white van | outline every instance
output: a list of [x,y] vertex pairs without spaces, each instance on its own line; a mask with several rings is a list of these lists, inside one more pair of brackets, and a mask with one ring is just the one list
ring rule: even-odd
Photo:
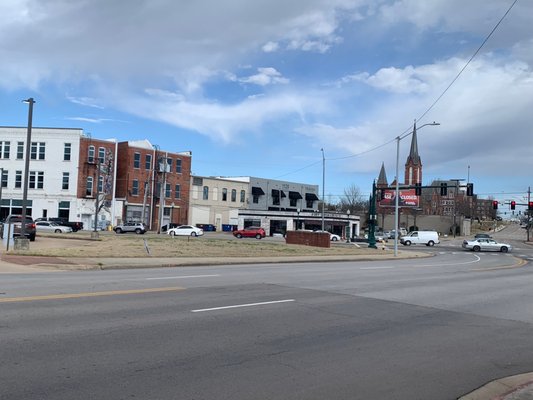
[[432,246],[436,244],[440,243],[437,231],[412,231],[407,235],[400,238],[401,244],[408,246],[412,244],[425,244],[428,246]]

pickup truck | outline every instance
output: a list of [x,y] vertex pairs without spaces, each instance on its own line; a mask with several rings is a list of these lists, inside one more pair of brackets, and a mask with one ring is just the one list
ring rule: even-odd
[[73,222],[69,221],[65,218],[57,217],[44,217],[42,218],[38,218],[34,221],[36,222],[43,221],[54,222],[60,225],[71,227],[73,232],[84,229],[83,228],[83,222]]
[[[14,229],[13,232],[13,237],[20,236],[21,232],[21,228],[22,216],[20,215],[16,215],[12,214],[7,217],[2,225],[0,229],[0,235],[3,239],[4,235],[4,231],[8,224],[13,224]],[[26,216],[25,232],[25,236],[27,236],[31,242],[35,241],[36,235],[36,227],[34,222],[31,216]],[[8,234],[7,230],[5,233]]]

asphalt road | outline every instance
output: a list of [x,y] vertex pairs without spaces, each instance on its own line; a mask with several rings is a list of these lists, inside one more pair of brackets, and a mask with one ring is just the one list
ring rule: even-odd
[[533,272],[531,265],[514,257],[520,254],[527,260],[531,249],[517,242],[514,254],[463,252],[457,244],[430,249],[436,256],[424,259],[374,262],[291,264],[50,273],[2,276],[0,300],[0,399],[405,399],[454,399],[495,378],[533,371]]

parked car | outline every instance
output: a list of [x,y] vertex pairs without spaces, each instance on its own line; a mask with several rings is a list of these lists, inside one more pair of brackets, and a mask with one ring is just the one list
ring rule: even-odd
[[59,225],[59,224],[52,222],[43,221],[39,221],[35,223],[35,224],[37,232],[50,233],[69,233],[73,232],[72,228],[68,226]]
[[437,231],[413,231],[408,234],[400,238],[400,243],[404,245],[409,246],[412,244],[424,244],[427,246],[432,246],[436,244],[440,243]]
[[114,227],[113,230],[118,234],[130,232],[133,232],[137,234],[143,234],[147,231],[143,223],[139,222],[127,222],[122,224],[121,224]]
[[475,252],[480,251],[497,251],[505,253],[512,250],[512,246],[510,244],[498,242],[494,239],[482,238],[471,240],[464,240],[461,246],[465,249],[475,251]]
[[78,230],[82,230],[84,226],[83,222],[79,221],[70,221],[66,218],[58,217],[43,217],[35,219],[35,222],[47,221],[56,223],[60,225],[67,226],[71,227],[71,228],[73,232],[77,232]]
[[177,227],[169,229],[166,233],[172,236],[191,236],[195,237],[204,235],[204,231],[200,228],[195,227],[190,225],[182,225]]
[[167,229],[175,228],[179,226],[181,226],[177,223],[168,223],[170,224],[166,224],[161,227],[161,231],[163,232],[167,232],[169,230]]
[[201,229],[207,232],[217,231],[216,230],[216,226],[212,224],[197,224],[196,226]]
[[333,241],[340,241],[341,239],[341,237],[339,235],[331,233],[332,232],[326,231],[318,230],[314,232],[316,232],[320,233],[324,232],[325,233],[329,233],[330,235],[330,240]]
[[[4,230],[7,230],[7,224],[14,224],[13,237],[20,236],[21,232],[21,228],[22,216],[20,215],[12,214],[7,216],[2,226],[2,239],[4,235]],[[36,237],[36,227],[32,217],[26,215],[25,228],[25,236],[31,241],[35,241]]]
[[238,238],[249,237],[255,237],[256,239],[260,239],[265,238],[266,234],[265,230],[263,228],[255,226],[251,226],[240,230],[237,230],[233,231],[233,235]]
[[483,233],[479,233],[474,236],[474,239],[482,239],[480,238],[488,239],[492,239],[492,236],[488,235],[490,234]]

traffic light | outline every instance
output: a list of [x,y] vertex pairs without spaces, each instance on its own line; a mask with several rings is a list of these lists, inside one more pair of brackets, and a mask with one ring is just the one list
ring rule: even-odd
[[466,193],[467,191],[467,196],[473,196],[473,183],[467,183],[467,188]]
[[493,209],[496,210],[498,209],[498,201],[494,200],[493,203]]
[[510,208],[511,210],[515,210],[516,206],[516,202],[515,201],[511,201],[510,204]]
[[442,196],[446,196],[447,194],[447,183],[441,183],[440,186],[441,186],[440,189],[440,195]]
[[422,190],[421,183],[415,183],[415,192],[416,196],[420,196],[422,194]]
[[533,201],[529,201],[528,204],[528,209],[529,211],[533,211]]

